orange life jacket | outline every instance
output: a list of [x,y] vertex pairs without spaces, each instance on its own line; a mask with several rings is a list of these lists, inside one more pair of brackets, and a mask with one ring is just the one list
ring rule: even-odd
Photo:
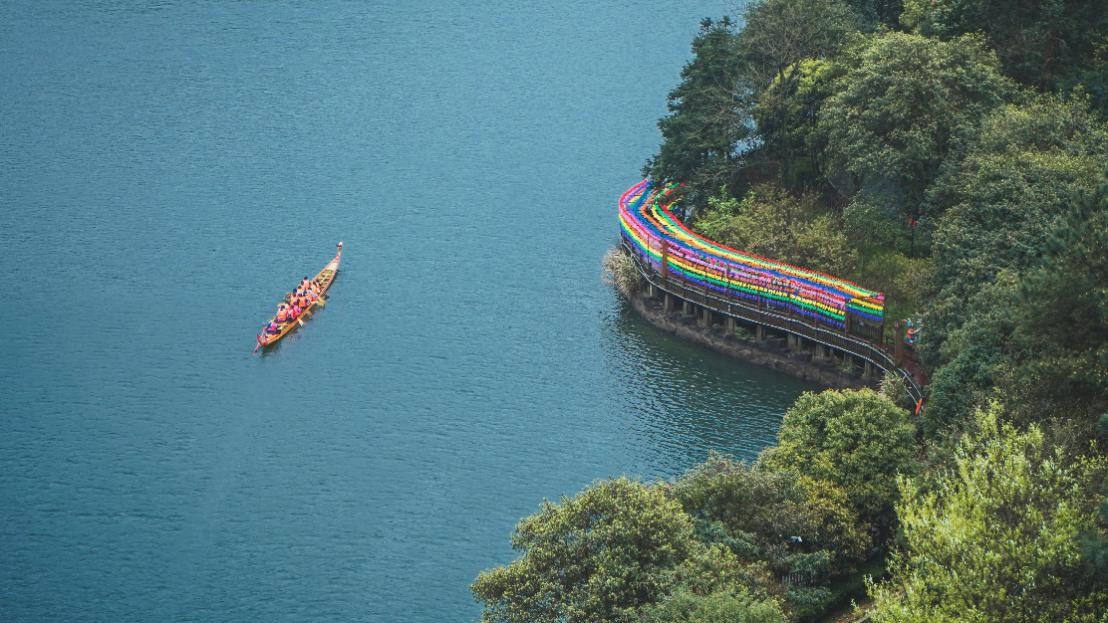
[[282,323],[288,320],[288,308],[283,308],[278,311],[275,319],[278,323]]

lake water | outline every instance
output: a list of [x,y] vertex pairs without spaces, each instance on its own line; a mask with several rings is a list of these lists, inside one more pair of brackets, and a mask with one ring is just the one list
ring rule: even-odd
[[[419,0],[401,3],[319,2],[293,6],[253,2],[0,2],[0,262],[13,308],[0,343],[0,621],[363,620],[409,622],[473,621],[480,612],[467,587],[479,570],[511,561],[510,529],[544,499],[574,493],[596,479],[631,473],[648,479],[675,477],[714,449],[749,458],[772,441],[784,410],[806,386],[796,380],[719,357],[654,330],[626,311],[600,277],[600,257],[618,239],[615,201],[659,143],[655,126],[702,17],[722,15],[731,3],[611,2],[475,2],[460,6]],[[347,249],[328,307],[271,352],[251,357],[254,334],[285,290],[326,263],[341,238]]]

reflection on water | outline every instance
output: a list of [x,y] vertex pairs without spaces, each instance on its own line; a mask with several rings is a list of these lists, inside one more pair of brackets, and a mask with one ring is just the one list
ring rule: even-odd
[[612,365],[613,383],[619,385],[633,406],[634,420],[631,432],[648,438],[658,453],[657,465],[668,467],[670,475],[703,458],[709,448],[752,461],[762,449],[773,443],[785,408],[803,391],[817,389],[812,385],[742,361],[727,357],[680,339],[645,322],[627,305],[620,305],[604,335],[602,351],[608,354],[609,360],[632,361],[635,365]]

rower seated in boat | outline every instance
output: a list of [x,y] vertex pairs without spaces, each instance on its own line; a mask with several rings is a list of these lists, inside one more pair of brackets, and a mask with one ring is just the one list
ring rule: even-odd
[[284,323],[290,321],[290,308],[284,304],[279,305],[277,313],[274,319],[278,323]]
[[271,320],[269,324],[265,328],[265,333],[272,335],[280,333],[280,326],[275,320]]

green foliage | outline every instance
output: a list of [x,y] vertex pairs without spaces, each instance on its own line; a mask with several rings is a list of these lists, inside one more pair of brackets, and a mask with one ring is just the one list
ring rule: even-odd
[[1040,421],[1044,412],[1078,426],[1077,442],[1082,444],[1092,435],[1096,421],[1108,406],[1108,252],[1108,184],[1082,198],[1077,199],[1046,236],[1045,256],[1037,266],[1023,274],[1013,298],[1011,335],[1004,345],[1005,359],[997,371],[997,386],[1002,395],[1013,403],[1012,413],[1018,422]]
[[742,341],[747,342],[754,341],[755,337],[754,333],[742,326],[737,325],[734,330],[733,334],[736,339]]
[[997,52],[1006,72],[1024,84],[1048,89],[1070,82],[1074,77],[1091,76],[1108,68],[1097,53],[1108,35],[1108,14],[1101,0],[925,0],[905,0],[905,9],[900,21],[922,35],[950,38],[966,33],[983,32]]
[[688,182],[692,201],[696,200],[698,191],[712,192],[729,178],[729,165],[737,159],[737,144],[750,136],[749,111],[751,105],[749,87],[744,84],[743,62],[736,33],[727,17],[717,22],[706,19],[692,45],[694,57],[684,68],[681,75],[683,82],[668,95],[668,113],[658,124],[663,140],[658,153],[646,165],[643,172],[659,180]]
[[1105,359],[1101,349],[1106,340],[1103,285],[1108,268],[1103,260],[1106,227],[1104,197],[1094,190],[1107,179],[1103,164],[1108,153],[1108,126],[1097,121],[1084,102],[1041,98],[1026,105],[1003,107],[989,117],[958,167],[951,170],[931,194],[939,209],[948,204],[934,238],[935,295],[931,298],[922,349],[929,363],[938,367],[932,382],[927,431],[934,432],[954,424],[990,393],[997,384],[1021,421],[1039,421],[1046,415],[1082,420],[1085,437],[1104,404]]
[[843,210],[844,225],[851,241],[856,247],[867,250],[908,252],[911,233],[906,220],[898,210],[879,198],[859,194],[854,196]]
[[619,247],[609,249],[602,261],[605,283],[614,287],[625,296],[631,296],[638,288],[642,287],[643,281],[642,277],[629,254]]
[[786,413],[778,438],[778,446],[765,451],[758,463],[768,468],[790,472],[816,480],[829,482],[843,489],[850,504],[863,520],[882,527],[890,527],[894,521],[892,509],[897,497],[895,476],[915,471],[915,428],[909,420],[909,414],[886,397],[868,389],[804,393]]
[[897,405],[907,409],[911,401],[907,393],[907,384],[903,376],[894,373],[886,372],[882,377],[879,386],[879,393]]
[[999,73],[997,60],[980,39],[968,36],[947,42],[892,31],[856,42],[837,60],[846,70],[834,83],[833,92],[820,109],[818,129],[827,138],[823,166],[842,195],[850,196],[860,187],[870,195],[897,207],[904,215],[919,219],[923,194],[939,172],[940,166],[962,138],[971,134],[983,116],[1012,95],[1014,86]]
[[913,478],[900,478],[901,500],[897,508],[904,535],[904,547],[891,558],[892,580],[872,589],[875,605],[870,615],[875,622],[980,622],[1099,621],[1108,608],[1108,588],[1081,556],[1079,536],[1096,529],[1095,499],[1086,494],[1105,479],[1108,465],[1104,457],[1073,461],[1048,448],[1037,426],[1022,432],[1007,424],[999,424],[999,407],[977,413],[976,430],[963,437],[953,466],[938,483],[925,491]]
[[786,592],[786,598],[791,606],[794,618],[801,621],[815,621],[825,614],[832,605],[836,597],[828,586],[797,586],[789,586]]
[[1010,105],[998,109],[983,122],[976,138],[968,147],[963,158],[950,164],[928,197],[932,212],[946,213],[935,235],[934,250],[940,282],[961,286],[955,296],[963,296],[966,289],[991,280],[1001,268],[1023,268],[1042,253],[1041,235],[1064,211],[1075,192],[1092,190],[1102,178],[1104,160],[1108,155],[1108,126],[1098,121],[1083,100],[1064,101],[1044,96],[1022,106]]
[[[833,482],[765,469],[752,469],[741,463],[714,454],[708,461],[688,473],[674,485],[673,493],[696,522],[698,538],[711,546],[711,550],[725,552],[741,563],[721,566],[730,570],[727,582],[715,584],[686,584],[698,588],[701,595],[729,584],[743,586],[759,597],[777,595],[783,598],[782,606],[791,619],[809,620],[824,613],[837,596],[828,586],[833,579],[851,573],[868,554],[872,543],[867,524],[858,518],[844,490]],[[698,576],[716,577],[702,572]]]
[[741,202],[720,196],[709,199],[707,208],[696,220],[695,227],[701,234],[728,246],[833,274],[841,274],[850,270],[855,263],[855,256],[837,218],[833,214],[822,213],[817,198],[811,194],[795,197],[775,186],[761,185],[751,190]]
[[886,294],[886,318],[901,319],[916,316],[929,309],[933,269],[934,263],[929,257],[911,257],[902,252],[874,246],[864,246],[854,270],[847,273],[856,282]]
[[[761,597],[768,597],[772,585],[768,570],[760,561],[743,562],[727,544],[706,541],[708,545],[697,549],[677,568],[675,585],[681,590],[697,595],[708,595],[716,592],[732,590],[739,587]],[[698,531],[698,537],[707,533]]]
[[644,613],[643,623],[784,623],[787,619],[776,602],[772,600],[755,600],[740,589],[734,592],[724,591],[701,595],[681,590],[660,604],[647,608]]
[[755,86],[762,89],[772,81],[792,82],[796,77],[797,63],[805,59],[820,59],[833,55],[840,47],[848,34],[858,30],[858,18],[850,7],[839,0],[763,0],[748,5],[745,12],[745,26],[740,35],[741,48]]
[[846,4],[854,8],[866,26],[871,29],[876,26],[882,26],[894,29],[898,27],[903,6],[902,0],[846,0]]
[[677,567],[696,549],[692,521],[662,489],[621,478],[598,483],[572,498],[563,498],[560,504],[544,502],[539,512],[519,522],[512,539],[513,547],[524,554],[510,565],[482,572],[472,586],[473,594],[486,605],[481,620],[491,622],[612,622],[633,620],[638,607],[660,600],[673,585]]
[[817,132],[817,121],[820,107],[832,93],[833,81],[844,71],[840,65],[830,60],[804,59],[791,66],[773,80],[759,95],[752,114],[762,143],[757,151],[750,156],[766,167],[778,172],[782,184],[788,188],[822,188],[826,185],[820,165],[819,157],[824,148],[824,137]]
[[[796,553],[827,552],[839,572],[848,571],[851,564],[864,558],[869,544],[867,530],[852,510],[846,492],[832,482],[799,477],[791,473],[752,469],[741,463],[715,455],[686,475],[674,486],[674,494],[688,513],[698,520],[698,534],[706,541],[725,544],[740,557],[748,561],[763,560],[776,572],[785,573],[796,571],[788,557]],[[801,537],[801,543],[789,543],[791,536]]]

